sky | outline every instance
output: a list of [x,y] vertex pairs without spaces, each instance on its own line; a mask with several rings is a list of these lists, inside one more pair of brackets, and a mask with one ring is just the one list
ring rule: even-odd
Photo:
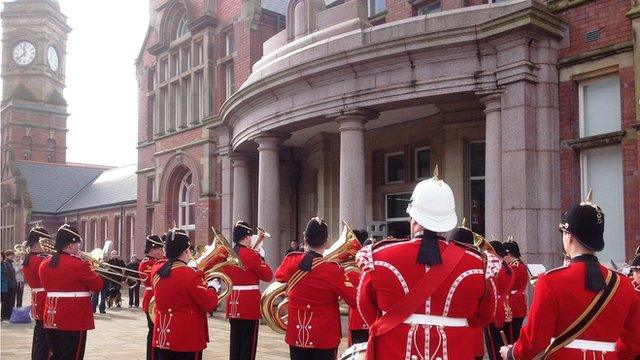
[[64,94],[70,115],[67,120],[67,161],[72,162],[118,166],[137,163],[137,138],[138,96],[134,62],[138,54],[148,26],[149,0],[59,0],[61,10],[67,17],[68,23],[72,29],[67,41],[66,68],[66,87]]

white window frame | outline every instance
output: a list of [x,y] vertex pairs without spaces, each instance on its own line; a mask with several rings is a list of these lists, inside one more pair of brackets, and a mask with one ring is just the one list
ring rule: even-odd
[[185,91],[186,97],[185,101],[186,111],[186,122],[187,126],[193,125],[192,102],[191,81],[191,77],[186,77],[184,81],[183,91]]
[[198,117],[197,122],[201,122],[204,117],[205,112],[204,107],[205,100],[204,89],[204,74],[201,72],[197,73],[196,72],[196,77],[198,92]]
[[[585,137],[584,103],[584,87],[592,84],[600,82],[605,81],[610,78],[617,78],[620,85],[620,74],[616,72],[601,76],[590,79],[583,80],[579,82],[578,90],[579,124],[579,137]],[[622,119],[618,119],[620,120],[618,130],[621,130],[622,123]],[[622,116],[622,103],[620,103],[620,112]],[[622,102],[622,94],[620,93],[619,101]]]
[[[404,151],[400,150],[402,151],[398,151],[387,153],[384,156],[384,168],[385,184],[398,184],[403,183],[408,180],[406,179],[393,181],[389,181],[388,166],[388,158],[392,156],[401,155],[405,156],[404,155]],[[403,156],[403,161],[405,160]],[[406,168],[406,163],[405,166]]]
[[181,88],[181,83],[180,81],[176,81],[174,87],[174,99],[175,129],[177,130],[181,128],[181,121],[180,123],[181,115],[181,103],[182,103],[181,99],[182,95]]
[[[418,174],[418,152],[425,150],[429,150],[430,153],[432,147],[428,146],[422,146],[424,147],[419,147],[414,149],[414,176],[416,180],[421,180],[429,178],[429,174],[430,168],[429,170],[426,177],[419,177]],[[429,158],[429,167],[431,167],[431,163]]]
[[131,214],[133,215],[129,215],[130,219],[129,240],[130,249],[130,253],[134,252],[135,246],[135,215]]
[[169,86],[167,86],[161,91],[163,91],[164,105],[164,116],[165,132],[168,132],[171,128],[170,123],[171,125],[170,102],[170,90]]
[[101,224],[103,219],[104,221],[104,226],[102,230],[103,230],[103,233],[105,241],[108,239],[108,219],[106,218],[102,218],[101,220]]
[[384,6],[380,9],[376,9],[375,6],[376,0],[367,0],[367,5],[368,15],[369,17],[373,17],[382,12],[388,9],[387,8],[386,0],[383,1]]
[[235,50],[235,40],[233,31],[229,31],[224,34],[224,39],[225,43],[224,44],[225,56],[229,56],[233,54]]
[[187,35],[189,33],[187,24],[187,20],[185,16],[183,16],[179,21],[176,27],[176,31],[174,35],[175,39],[179,39],[183,36]]
[[[195,230],[195,224],[187,224],[189,217],[190,213],[189,206],[193,204],[195,209],[196,204],[195,199],[190,199],[188,196],[191,190],[195,188],[195,183],[194,178],[192,173],[187,173],[182,179],[180,184],[178,198],[178,206],[179,228],[185,230]],[[189,176],[191,176],[191,184],[187,184],[186,181]],[[187,199],[183,199],[183,193],[187,193]],[[183,213],[183,207],[184,209],[184,216]]]
[[[405,217],[400,217],[390,218],[388,212],[388,198],[391,196],[395,196],[404,194],[408,194],[410,199],[411,195],[411,192],[393,192],[395,193],[391,193],[385,194],[384,209],[385,207],[385,219],[387,223],[392,222],[409,221],[410,219],[409,214]],[[407,202],[407,207],[409,203],[410,202]]]
[[234,72],[233,63],[228,63],[230,64],[225,65],[225,99],[226,99],[230,98],[234,91],[234,80],[235,75]]

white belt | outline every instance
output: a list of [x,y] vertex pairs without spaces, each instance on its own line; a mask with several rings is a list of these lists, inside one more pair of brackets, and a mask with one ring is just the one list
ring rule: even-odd
[[259,286],[257,285],[247,285],[239,286],[233,285],[232,288],[232,290],[236,291],[242,291],[255,290],[259,290]]
[[145,291],[151,291],[154,289],[151,287],[147,287],[146,286]]
[[39,287],[41,288],[33,288],[30,290],[34,293],[40,292],[45,290],[43,289],[45,288]]
[[421,314],[411,314],[403,323],[410,324],[433,325],[437,326],[454,327],[467,327],[468,323],[466,318],[457,318],[440,316]]
[[[605,352],[614,352],[616,349],[616,342],[607,342],[587,340],[576,339],[564,346],[565,348],[583,350]],[[553,342],[556,339],[552,339]]]
[[89,297],[91,296],[91,292],[86,291],[82,291],[80,292],[49,292],[47,293],[47,297],[54,298],[72,298],[85,297]]

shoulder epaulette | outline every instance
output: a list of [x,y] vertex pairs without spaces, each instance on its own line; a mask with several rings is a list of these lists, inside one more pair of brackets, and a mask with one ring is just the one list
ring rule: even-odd
[[546,271],[545,274],[546,275],[556,271],[568,268],[568,265],[562,265],[564,266],[557,267]]
[[387,245],[401,242],[405,242],[411,239],[404,238],[406,239],[398,239],[392,238],[394,239],[389,238],[377,242],[372,245],[372,249],[377,249],[375,248],[383,247]]
[[487,259],[487,255],[482,251],[476,247],[476,246],[456,241],[450,241],[450,243],[452,243],[468,251],[471,251],[476,254],[482,257],[485,263]]

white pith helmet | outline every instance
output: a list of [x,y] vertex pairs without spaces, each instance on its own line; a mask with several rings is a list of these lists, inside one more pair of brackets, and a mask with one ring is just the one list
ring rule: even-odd
[[452,230],[457,224],[457,216],[455,210],[455,202],[453,193],[450,187],[442,180],[438,179],[438,168],[436,164],[433,177],[429,179],[419,182],[414,189],[410,202],[407,208],[407,213],[419,224],[426,229],[436,232],[446,232]]

